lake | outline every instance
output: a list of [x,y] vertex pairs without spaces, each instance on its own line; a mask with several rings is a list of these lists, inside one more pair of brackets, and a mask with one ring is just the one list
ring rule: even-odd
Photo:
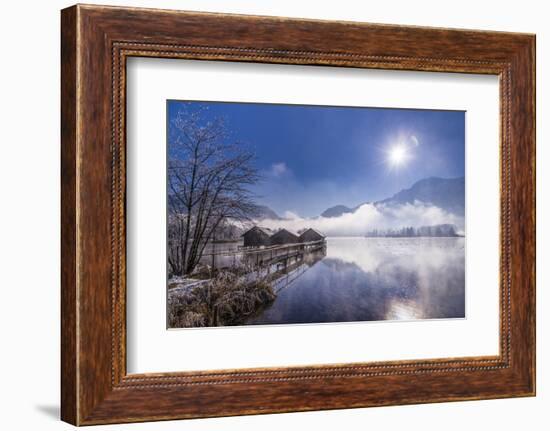
[[271,305],[247,321],[248,325],[398,320],[449,318],[463,318],[465,314],[465,238],[372,238],[354,237],[350,238],[327,238],[326,254],[313,256],[281,277],[273,286],[278,296]]

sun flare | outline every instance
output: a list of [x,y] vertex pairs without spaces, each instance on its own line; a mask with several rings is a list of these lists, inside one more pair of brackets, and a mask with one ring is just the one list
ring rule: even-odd
[[391,167],[401,167],[406,163],[409,158],[409,154],[406,147],[403,145],[396,145],[390,149],[388,153],[388,161]]

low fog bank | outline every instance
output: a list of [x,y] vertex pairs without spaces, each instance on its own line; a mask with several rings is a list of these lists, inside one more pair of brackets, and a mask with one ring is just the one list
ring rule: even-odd
[[292,213],[292,217],[288,217],[291,213],[286,214],[288,218],[280,220],[266,219],[257,222],[258,225],[272,229],[279,229],[284,228],[295,232],[307,228],[313,228],[328,236],[363,236],[369,231],[376,229],[380,230],[399,229],[406,227],[418,228],[424,226],[430,226],[444,224],[450,224],[455,225],[459,234],[464,234],[464,217],[455,215],[435,206],[418,201],[411,204],[363,204],[355,212],[343,214],[338,217],[330,217],[302,218]]

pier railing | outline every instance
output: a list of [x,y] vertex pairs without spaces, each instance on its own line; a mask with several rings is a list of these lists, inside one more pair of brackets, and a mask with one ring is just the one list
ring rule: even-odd
[[226,257],[233,258],[234,263],[238,256],[245,260],[248,264],[252,264],[256,266],[264,266],[282,263],[287,264],[289,260],[298,259],[308,253],[312,253],[326,247],[326,239],[322,240],[298,243],[293,243],[277,245],[257,247],[245,247],[241,246],[234,250],[225,250],[203,254],[203,258],[207,260],[212,259]]

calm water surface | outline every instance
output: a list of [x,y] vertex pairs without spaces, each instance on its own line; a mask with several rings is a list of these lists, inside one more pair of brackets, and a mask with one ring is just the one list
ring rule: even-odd
[[448,318],[461,318],[465,316],[465,261],[464,238],[327,238],[326,256],[311,257],[296,269],[280,278],[273,286],[278,293],[273,304],[258,315],[250,319],[246,324],[280,324],[419,319]]

